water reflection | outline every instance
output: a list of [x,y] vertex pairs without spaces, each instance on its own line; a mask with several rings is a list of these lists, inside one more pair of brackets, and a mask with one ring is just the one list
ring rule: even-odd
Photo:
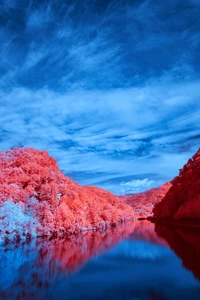
[[12,245],[12,244],[2,247],[0,247],[0,259],[1,263],[0,270],[0,299],[30,299],[39,299],[38,294],[38,290],[42,291],[41,297],[45,297],[45,290],[51,285],[53,280],[56,278],[58,279],[64,275],[68,274],[68,276],[77,271],[91,258],[101,254],[117,244],[122,240],[129,236],[131,232],[133,232],[135,226],[135,222],[128,222],[117,227],[113,227],[103,231],[90,231],[75,235],[72,235],[65,238],[45,239],[39,239],[26,243]]
[[135,223],[134,230],[129,236],[129,240],[133,239],[134,240],[144,240],[157,245],[162,245],[166,246],[168,245],[164,238],[160,237],[155,231],[155,224],[150,222],[146,220],[142,220],[144,221],[136,221]]
[[[140,222],[129,222],[104,231],[91,231],[61,239],[38,239],[29,243],[0,247],[0,299],[39,299],[88,299],[167,299],[199,299],[200,286],[198,281],[185,269],[181,266],[181,262],[168,246],[167,241],[173,249],[183,260],[185,265],[189,267],[187,259],[182,254],[182,240],[177,239],[177,234],[171,229],[155,225],[147,221]],[[187,252],[194,256],[194,252],[197,260],[200,248],[198,242],[193,243],[197,236],[189,234],[186,239],[184,234],[184,243],[190,244],[192,241],[193,252]],[[188,245],[185,252],[190,251]]]
[[186,227],[182,228],[157,224],[156,223],[155,229],[156,233],[167,241],[170,247],[181,259],[183,263],[183,266],[192,271],[195,277],[199,279],[200,279],[200,232],[199,228],[192,228]]

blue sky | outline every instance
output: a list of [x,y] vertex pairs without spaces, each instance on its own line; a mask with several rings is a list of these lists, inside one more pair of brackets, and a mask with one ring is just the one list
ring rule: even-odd
[[15,147],[33,147],[39,149],[46,149],[57,159],[61,170],[82,184],[91,184],[106,188],[117,194],[141,191],[160,184],[174,177],[185,162],[199,147],[200,135],[200,56],[199,52],[200,40],[200,0],[140,1],[106,1],[98,0],[66,1],[2,0],[0,6],[0,151]]

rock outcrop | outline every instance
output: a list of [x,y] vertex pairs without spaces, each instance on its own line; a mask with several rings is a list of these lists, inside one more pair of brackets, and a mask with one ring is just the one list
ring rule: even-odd
[[121,198],[123,198],[127,204],[129,204],[134,210],[134,216],[136,219],[141,218],[145,218],[149,217],[153,215],[152,211],[156,203],[160,202],[168,191],[171,186],[171,182],[168,182],[159,187],[151,189],[145,192],[140,193],[136,194],[122,196]]
[[31,148],[16,148],[11,150],[0,152],[0,240],[4,239],[11,240],[23,237],[54,235],[63,235],[67,233],[76,233],[82,231],[108,227],[133,217],[133,209],[122,200],[110,193],[102,189],[90,186],[81,186],[64,175],[59,169],[55,160],[48,155],[47,151],[38,151]]
[[186,220],[195,220],[200,219],[200,148],[197,153],[190,159],[188,161],[180,171],[179,176],[175,177],[172,181],[172,185],[167,193],[160,203],[156,204],[153,210],[154,217],[158,219],[172,219],[181,221]]

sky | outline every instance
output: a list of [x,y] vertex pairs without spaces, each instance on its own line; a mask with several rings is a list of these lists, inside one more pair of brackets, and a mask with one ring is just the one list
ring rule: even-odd
[[191,156],[198,150],[200,142],[200,20],[200,0],[170,0],[166,1],[154,0],[118,0],[114,1],[94,0],[47,0],[0,0],[0,150],[6,150],[15,147],[33,147],[39,150],[47,149],[50,155],[57,159],[60,170],[81,184],[99,186],[118,194],[133,193],[143,191],[172,179]]

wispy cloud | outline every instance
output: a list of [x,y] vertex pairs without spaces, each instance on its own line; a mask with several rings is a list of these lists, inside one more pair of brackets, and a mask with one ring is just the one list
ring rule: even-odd
[[61,167],[67,174],[78,171],[111,173],[120,176],[140,174],[146,172],[160,174],[161,178],[165,174],[168,178],[175,175],[179,168],[198,146],[199,140],[198,135],[200,128],[198,121],[200,114],[200,105],[197,100],[200,95],[198,87],[200,83],[199,81],[186,84],[164,84],[154,82],[154,85],[131,89],[108,91],[94,91],[90,92],[82,91],[63,94],[53,92],[47,89],[32,91],[20,88],[14,90],[10,93],[1,93],[2,103],[0,109],[0,126],[2,133],[1,149],[6,149],[15,146],[29,146],[41,149],[48,149],[51,154],[57,158]]
[[197,67],[198,47],[198,6],[192,1],[180,4],[178,0],[168,3],[157,1],[144,1],[135,4],[125,1],[122,5],[121,1],[109,1],[105,3],[100,3],[88,1],[63,3],[63,1],[28,1],[24,7],[19,2],[11,1],[3,2],[0,14],[2,18],[1,35],[1,44],[0,48],[3,72],[0,77],[0,86],[6,88],[14,86],[23,86],[27,88],[40,88],[47,86],[51,89],[67,90],[80,88],[93,89],[123,88],[132,86],[154,76],[159,77],[173,69],[173,74],[176,79],[186,78]]
[[[46,149],[57,159],[62,170],[84,184],[96,184],[116,191],[116,186],[134,189],[135,182],[162,182],[173,177],[189,156],[198,149],[200,128],[199,121],[200,110],[199,73],[199,42],[198,17],[199,5],[194,1],[172,1],[168,3],[157,1],[142,1],[135,4],[129,1],[70,1],[66,4],[62,1],[27,1],[24,6],[18,1],[2,1],[0,13],[1,22],[0,29],[0,129],[1,133],[0,149],[6,149],[16,146],[29,146],[41,149]],[[112,178],[116,180],[114,185],[109,183]]]

